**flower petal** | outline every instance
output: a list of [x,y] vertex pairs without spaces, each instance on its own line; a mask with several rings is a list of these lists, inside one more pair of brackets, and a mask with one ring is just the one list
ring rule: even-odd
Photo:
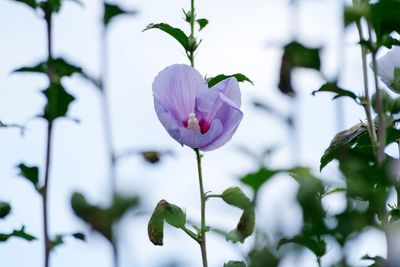
[[160,101],[155,98],[154,103],[157,115],[162,124],[169,134],[173,138],[182,145],[186,145],[192,148],[200,148],[210,143],[216,139],[222,133],[223,129],[222,123],[218,120],[214,120],[211,125],[207,133],[203,134],[199,131],[195,129],[189,129],[182,126],[173,116],[169,111],[164,108]]
[[220,100],[222,104],[216,113],[214,119],[220,121],[222,124],[223,130],[219,136],[210,143],[200,148],[203,151],[207,151],[214,150],[220,147],[226,143],[230,140],[237,129],[243,116],[243,114],[233,101],[224,95],[225,94],[220,93]]
[[378,75],[385,84],[390,88],[392,84],[394,79],[394,74],[395,68],[400,68],[400,47],[396,46],[395,46],[388,52],[382,57],[377,60],[377,69]]
[[188,115],[194,111],[196,97],[206,90],[208,90],[206,82],[199,72],[190,66],[181,64],[176,64],[166,68],[158,74],[153,83],[153,94],[155,99],[159,102],[161,106],[169,112],[177,121],[182,122],[186,120]]
[[241,105],[241,95],[239,85],[235,77],[231,77],[222,81],[210,88],[212,90],[217,90],[223,94],[233,102],[238,107],[242,106]]

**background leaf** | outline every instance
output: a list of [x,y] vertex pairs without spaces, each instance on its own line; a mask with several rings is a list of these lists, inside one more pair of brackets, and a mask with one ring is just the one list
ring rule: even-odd
[[35,188],[35,189],[39,190],[40,187],[39,182],[39,171],[38,167],[34,166],[28,166],[22,163],[18,165],[18,167],[20,171],[20,175],[25,178],[32,183]]
[[1,201],[0,202],[0,219],[2,219],[9,215],[11,211],[11,207],[9,203]]
[[36,237],[33,236],[25,232],[25,228],[24,226],[19,230],[15,230],[11,233],[7,234],[0,234],[0,242],[4,242],[8,240],[9,238],[13,237],[17,237],[23,239],[27,241],[31,241],[36,240]]
[[105,3],[104,6],[104,14],[103,21],[105,26],[109,26],[107,25],[116,17],[122,15],[136,15],[138,12],[135,10],[125,10],[123,9],[119,6],[115,4]]

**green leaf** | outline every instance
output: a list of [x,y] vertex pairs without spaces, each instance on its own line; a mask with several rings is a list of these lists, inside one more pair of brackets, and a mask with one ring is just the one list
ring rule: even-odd
[[9,203],[1,201],[0,202],[0,219],[2,219],[9,215],[11,211],[11,207]]
[[84,72],[82,68],[72,64],[62,58],[56,58],[49,61],[41,62],[33,66],[26,67],[22,67],[18,69],[14,70],[14,72],[26,72],[41,73],[46,74],[50,73],[53,81],[59,81],[63,77],[69,77],[75,74],[81,74],[83,77],[88,78]]
[[[71,199],[71,206],[75,214],[84,221],[92,227],[93,229],[101,234],[111,242],[112,242],[113,238],[113,231],[112,231],[114,223],[118,222],[126,213],[130,209],[137,207],[139,201],[137,197],[125,197],[118,195],[114,196],[112,204],[108,207],[104,208],[88,203],[86,199],[82,194],[78,193],[74,193]],[[72,236],[79,239],[83,236],[79,233]]]
[[252,205],[251,201],[250,200],[239,187],[231,187],[227,189],[221,194],[221,197],[227,204],[232,205],[239,208],[243,210],[251,207]]
[[323,85],[317,90],[312,92],[312,95],[315,95],[316,93],[323,92],[330,92],[335,93],[335,97],[334,95],[333,100],[342,97],[349,97],[355,101],[357,103],[359,103],[359,99],[357,95],[352,92],[348,90],[343,89],[338,86],[336,82],[328,82]]
[[34,166],[28,166],[22,163],[17,166],[19,168],[20,172],[20,176],[21,176],[25,178],[32,183],[36,190],[39,190],[40,187],[39,182],[39,171],[38,167]]
[[24,226],[20,229],[22,230],[15,230],[11,233],[7,234],[0,234],[0,242],[4,242],[8,240],[9,238],[13,237],[17,237],[23,239],[27,241],[31,241],[36,240],[36,237],[33,236],[25,232],[25,228]]
[[253,189],[253,190],[256,195],[258,191],[262,185],[266,182],[272,177],[277,174],[286,171],[284,170],[276,170],[268,169],[263,167],[258,170],[258,171],[251,173],[248,174],[241,178],[240,177],[241,182],[249,186]]
[[222,81],[226,79],[231,77],[235,77],[238,82],[244,82],[246,81],[254,85],[252,81],[247,77],[244,75],[240,73],[236,73],[236,74],[229,75],[221,74],[214,77],[211,77],[207,78],[208,87],[210,88]]
[[175,205],[171,204],[164,200],[160,200],[156,206],[150,219],[148,225],[148,236],[151,242],[155,245],[163,246],[164,220],[169,224],[174,227],[181,229],[185,229],[186,219],[186,214],[182,209]]
[[48,88],[43,91],[43,94],[46,96],[47,102],[44,109],[43,117],[49,121],[53,121],[58,118],[66,116],[68,110],[71,103],[75,98],[67,92],[63,86],[59,83],[52,82]]
[[61,245],[65,243],[64,238],[70,236],[75,238],[76,239],[83,241],[85,241],[85,236],[83,233],[77,232],[78,233],[68,234],[59,234],[55,236],[55,238],[50,241],[52,249],[57,246]]
[[224,267],[246,267],[246,264],[242,261],[235,261],[231,260],[224,264]]
[[175,39],[182,45],[186,52],[187,51],[189,50],[189,38],[181,29],[172,27],[168,24],[164,23],[159,23],[155,24],[151,23],[142,31],[146,31],[150,29],[158,29],[168,34]]
[[355,22],[357,22],[363,17],[369,14],[369,6],[365,5],[355,5],[350,7],[345,7],[344,12],[344,22],[345,26],[349,26],[351,24]]
[[326,252],[326,243],[324,240],[320,239],[318,241],[318,239],[306,236],[297,236],[287,239],[282,239],[280,240],[278,245],[278,249],[282,246],[286,244],[293,243],[298,244],[305,247],[309,249],[318,257],[322,257]]
[[310,48],[303,45],[297,42],[291,42],[285,46],[281,61],[280,73],[278,87],[282,93],[290,96],[294,96],[295,92],[292,83],[292,73],[293,69],[298,67],[311,69],[320,70],[321,64],[319,52],[321,50],[318,48]]
[[296,196],[297,200],[301,207],[303,212],[303,219],[304,223],[303,230],[303,236],[317,236],[326,233],[326,227],[324,222],[325,212],[323,208],[322,209],[321,199],[324,194],[326,190],[322,183],[318,178],[314,176],[309,168],[297,167],[290,170],[289,173],[299,184],[299,188]]
[[125,10],[123,9],[119,6],[114,4],[106,3],[104,5],[104,13],[103,22],[106,26],[110,23],[112,19],[120,15],[136,15],[138,11],[134,10]]
[[390,36],[384,36],[382,41],[382,45],[390,49],[394,46],[400,46],[400,40],[394,38]]
[[400,33],[400,1],[380,1],[377,3],[370,5],[370,14],[369,20],[371,21],[377,37],[378,41],[380,41],[390,34],[394,32]]
[[206,27],[208,25],[209,21],[207,19],[203,18],[199,19],[196,20],[196,21],[198,24],[200,28],[199,31],[200,31]]
[[325,151],[323,156],[321,157],[320,164],[320,171],[336,157],[337,153],[340,153],[340,150],[345,147],[349,147],[353,145],[357,142],[357,138],[362,135],[368,134],[367,131],[367,125],[364,123],[359,123],[354,126],[346,130],[340,132],[335,135],[331,142],[329,146]]
[[22,3],[27,5],[33,9],[36,9],[38,6],[37,2],[35,1],[37,0],[14,0],[14,1]]
[[390,222],[394,222],[400,220],[400,209],[398,208],[392,208],[389,213],[390,215]]

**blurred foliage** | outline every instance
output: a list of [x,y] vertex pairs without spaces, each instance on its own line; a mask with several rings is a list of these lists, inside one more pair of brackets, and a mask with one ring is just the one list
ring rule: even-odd
[[305,68],[317,70],[320,70],[321,64],[319,52],[320,52],[320,48],[313,48],[307,47],[300,43],[295,41],[294,41],[284,46],[282,55],[278,87],[280,91],[284,94],[291,96],[295,96],[295,90],[292,84],[292,73],[295,68]]
[[71,199],[71,205],[73,210],[77,216],[91,226],[92,229],[102,234],[105,238],[111,242],[113,242],[113,227],[128,211],[137,207],[139,203],[139,199],[136,197],[127,197],[116,194],[114,196],[112,204],[109,207],[105,208],[90,204],[82,194],[78,193],[74,193]]
[[123,15],[136,15],[138,12],[135,10],[126,10],[115,4],[107,3],[105,3],[104,6],[104,13],[103,22],[105,26],[109,26],[108,25],[112,20],[118,16]]

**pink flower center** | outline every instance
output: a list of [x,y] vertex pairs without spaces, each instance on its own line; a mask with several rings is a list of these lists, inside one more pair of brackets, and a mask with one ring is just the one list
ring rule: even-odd
[[182,122],[184,127],[191,129],[199,130],[202,134],[204,134],[208,131],[210,127],[210,123],[204,119],[201,119],[199,122],[194,113],[190,113],[188,116],[188,119]]

